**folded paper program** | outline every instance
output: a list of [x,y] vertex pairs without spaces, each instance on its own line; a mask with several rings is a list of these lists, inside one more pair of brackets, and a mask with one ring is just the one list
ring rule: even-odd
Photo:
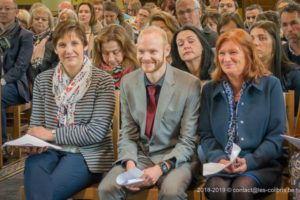
[[132,168],[132,169],[121,174],[116,178],[116,182],[120,185],[133,185],[141,182],[145,180],[141,178],[139,178],[143,175],[143,171],[142,171],[137,168]]
[[30,146],[43,147],[47,147],[52,148],[58,150],[62,148],[56,145],[51,144],[33,136],[26,134],[25,135],[21,137],[14,140],[12,140],[8,142],[4,143],[2,147],[9,146]]
[[300,139],[290,136],[286,135],[281,135],[282,137],[292,144],[299,149],[300,149]]
[[203,176],[206,176],[211,175],[217,173],[221,171],[227,167],[235,161],[239,154],[241,150],[241,148],[237,145],[234,143],[233,142],[233,146],[230,158],[230,163],[229,163],[226,165],[219,163],[207,163],[203,164]]

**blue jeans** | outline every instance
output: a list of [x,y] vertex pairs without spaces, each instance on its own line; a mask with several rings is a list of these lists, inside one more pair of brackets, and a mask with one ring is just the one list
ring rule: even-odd
[[99,183],[101,179],[101,174],[94,174],[90,173],[83,157],[80,153],[71,153],[60,151],[48,150],[42,154],[36,155],[31,155],[27,158],[25,163],[24,180],[26,199],[33,200],[64,200],[75,194],[81,190],[89,186],[93,183]]
[[19,104],[24,103],[24,102],[23,98],[19,95],[16,83],[7,83],[7,84],[2,86],[1,89],[1,111],[2,135],[2,144],[6,142],[8,138],[7,137],[7,127],[5,109],[6,107]]

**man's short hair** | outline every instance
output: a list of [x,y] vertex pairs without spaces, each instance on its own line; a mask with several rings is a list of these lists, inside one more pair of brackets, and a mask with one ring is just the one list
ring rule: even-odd
[[237,28],[244,29],[244,25],[243,21],[240,16],[237,12],[232,12],[230,13],[226,12],[222,14],[219,22],[217,25],[217,31],[220,35],[220,31],[222,27],[226,25],[231,21],[233,21],[237,26]]
[[[139,13],[139,10],[146,10],[149,13],[149,16],[151,14],[151,9],[148,7],[147,6],[143,6],[143,7],[139,8],[139,10],[138,10]],[[137,13],[138,14],[138,13]]]
[[287,2],[288,4],[292,3],[296,3],[292,0],[277,0],[275,7],[277,11],[278,9],[279,4],[284,3],[282,2]]
[[291,3],[287,5],[282,8],[281,7],[280,13],[280,18],[282,14],[284,12],[290,13],[297,12],[298,16],[299,19],[300,17],[300,4],[296,3]]
[[162,38],[164,47],[168,44],[168,41],[166,32],[162,29],[156,26],[150,25],[152,26],[149,26],[143,30],[141,32],[139,35],[138,40],[139,42],[139,38],[144,34],[155,33],[157,33],[162,36],[160,37]]
[[239,8],[239,6],[237,0],[233,0],[235,5],[236,10],[240,9]]
[[256,4],[253,4],[245,8],[245,14],[248,10],[249,11],[257,9],[259,10],[259,13],[262,13],[263,11],[262,7],[260,5]]
[[276,11],[270,10],[267,11],[263,11],[265,12],[259,13],[256,17],[256,22],[261,21],[271,21],[277,25],[279,28],[280,26],[279,14]]
[[[232,0],[234,3],[236,11],[237,9],[238,11],[239,6],[237,1],[236,0]],[[220,2],[222,0],[219,0],[219,4]]]
[[[196,9],[201,8],[200,4],[198,0],[191,0],[194,1],[195,8],[198,8]],[[176,0],[175,6],[177,7],[175,9],[177,10],[179,2],[183,0]]]
[[13,0],[14,5],[15,3],[16,9],[18,9],[18,5],[16,0]]

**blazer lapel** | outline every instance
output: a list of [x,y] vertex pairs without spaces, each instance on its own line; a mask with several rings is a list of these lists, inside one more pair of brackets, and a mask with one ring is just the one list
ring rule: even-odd
[[153,127],[151,140],[152,140],[159,129],[160,123],[164,113],[167,108],[168,104],[169,105],[172,98],[173,97],[175,88],[174,87],[175,84],[173,72],[171,65],[167,64],[167,67],[165,77],[162,88],[161,89],[157,106],[156,111]]

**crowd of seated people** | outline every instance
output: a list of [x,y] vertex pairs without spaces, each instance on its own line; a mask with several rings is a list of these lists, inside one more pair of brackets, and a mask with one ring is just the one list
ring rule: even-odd
[[[34,3],[28,11],[19,9],[15,0],[0,0],[0,43],[2,143],[8,141],[5,107],[32,101],[32,112],[29,128],[26,133],[59,146],[60,150],[36,147],[21,147],[29,155],[25,162],[24,179],[26,199],[66,199],[94,183],[99,183],[98,191],[100,199],[123,199],[139,191],[155,186],[159,188],[159,199],[187,199],[187,188],[198,187],[197,180],[203,179],[202,172],[203,164],[210,162],[229,165],[221,171],[206,177],[205,194],[208,199],[253,199],[270,195],[262,190],[256,194],[252,193],[253,188],[267,189],[280,188],[283,164],[280,160],[282,144],[282,136],[286,131],[286,112],[282,93],[291,90],[295,90],[295,118],[298,111],[300,96],[300,4],[292,0],[277,0],[275,11],[263,9],[256,3],[245,8],[245,22],[240,14],[238,2],[234,0],[209,1],[187,0],[161,0],[143,5],[140,0],[124,0],[122,8],[116,1],[88,0],[75,6],[66,0],[58,5],[56,17],[43,3]],[[118,159],[114,160],[111,128],[115,102],[115,89],[120,91],[120,117],[122,122],[118,147]],[[118,174],[137,168],[143,171],[143,181],[134,185],[121,186],[115,181]],[[300,154],[296,153],[292,156],[290,164],[292,187],[298,188],[300,170],[297,164]],[[232,164],[230,158],[234,144],[241,148],[241,152]],[[9,159],[9,153],[3,148],[4,160]],[[300,196],[295,192],[292,197],[297,200]]]

